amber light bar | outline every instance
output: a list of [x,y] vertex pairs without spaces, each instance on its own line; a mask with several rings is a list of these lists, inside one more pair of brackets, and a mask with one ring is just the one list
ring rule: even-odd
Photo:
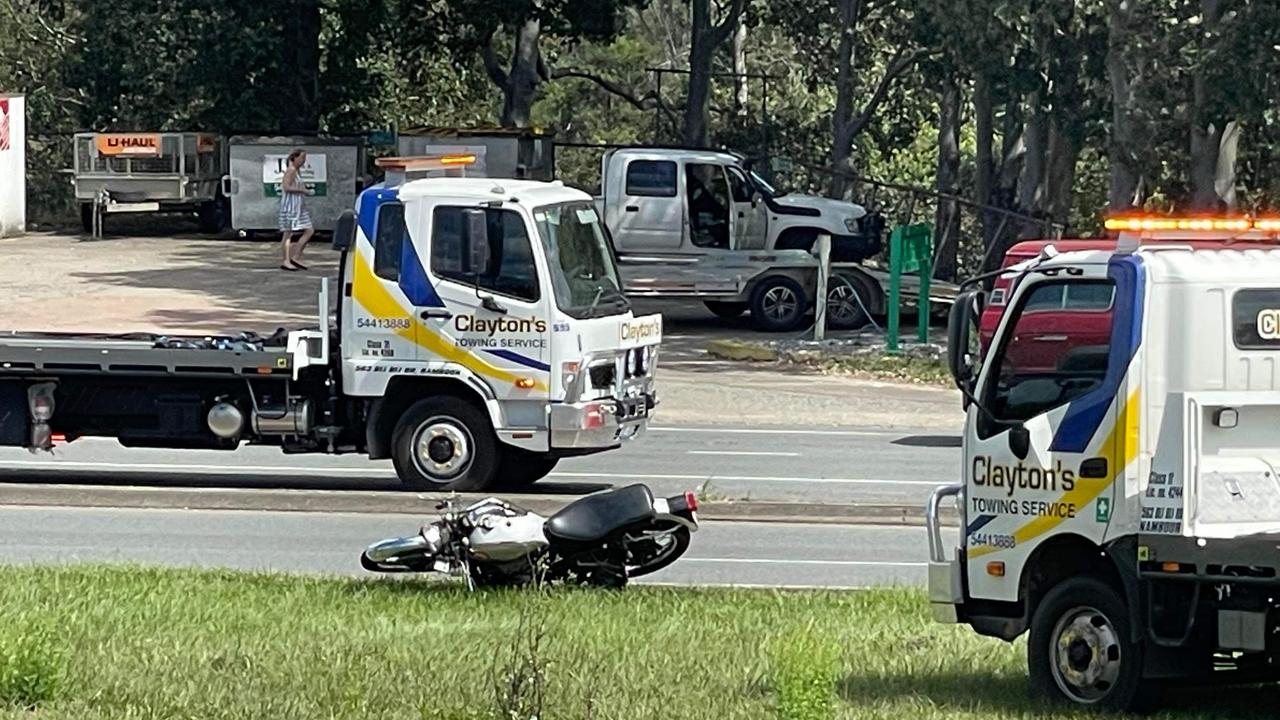
[[438,169],[443,167],[475,164],[478,158],[473,154],[408,156],[380,158],[375,160],[375,165],[388,169],[411,170],[423,170]]
[[1239,233],[1252,231],[1273,232],[1280,232],[1280,218],[1217,217],[1125,216],[1107,217],[1104,224],[1107,231],[1130,232],[1174,231],[1232,232]]

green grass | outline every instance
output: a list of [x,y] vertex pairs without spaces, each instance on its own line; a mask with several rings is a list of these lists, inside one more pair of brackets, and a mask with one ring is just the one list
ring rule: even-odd
[[[505,718],[701,718],[974,718],[1054,718],[1087,717],[1045,708],[1027,699],[1021,647],[978,637],[965,628],[932,625],[921,595],[916,591],[784,592],[633,588],[621,593],[567,589],[466,593],[460,585],[78,566],[74,568],[0,568],[0,677],[25,676],[22,686],[48,689],[0,696],[0,718]],[[1171,698],[1170,718],[1272,717],[1278,695],[1270,689],[1183,691]]]

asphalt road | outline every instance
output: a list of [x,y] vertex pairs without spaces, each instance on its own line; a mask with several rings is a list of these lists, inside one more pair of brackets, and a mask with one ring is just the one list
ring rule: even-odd
[[[358,565],[359,552],[374,540],[416,532],[423,519],[406,515],[363,515],[217,511],[148,510],[26,507],[0,507],[0,564],[114,562],[368,576]],[[922,586],[926,579],[927,543],[922,528],[785,524],[705,523],[694,537],[686,557],[642,581],[667,584],[853,588],[886,585]]]
[[[534,486],[534,492],[580,494],[642,481],[662,496],[697,489],[710,498],[835,503],[853,502],[922,505],[931,488],[953,480],[959,471],[958,437],[930,431],[861,430],[757,427],[725,428],[659,426],[620,450],[562,461],[550,477]],[[53,454],[32,455],[21,449],[0,448],[0,482],[251,488],[353,489],[397,491],[401,488],[388,461],[372,462],[361,456],[285,455],[270,447],[246,447],[233,452],[126,449],[112,440],[88,438],[57,448]]]

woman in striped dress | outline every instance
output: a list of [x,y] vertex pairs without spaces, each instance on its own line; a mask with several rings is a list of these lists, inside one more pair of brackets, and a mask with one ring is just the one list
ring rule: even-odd
[[[294,149],[288,157],[281,185],[278,226],[282,233],[282,259],[281,269],[287,271],[307,270],[307,266],[301,263],[302,252],[314,234],[314,228],[309,214],[304,204],[304,197],[313,193],[300,180],[299,174],[306,161],[306,153],[300,149]],[[295,246],[291,241],[293,234],[299,231],[303,232]]]

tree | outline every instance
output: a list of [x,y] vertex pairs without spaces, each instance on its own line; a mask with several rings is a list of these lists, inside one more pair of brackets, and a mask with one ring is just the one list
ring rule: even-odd
[[715,53],[734,33],[742,19],[748,0],[729,0],[718,22],[713,19],[711,9],[711,0],[691,0],[692,23],[689,58],[688,91],[684,115],[683,138],[685,144],[697,147],[707,146],[709,139],[709,122]]
[[607,42],[618,35],[621,11],[625,7],[642,5],[645,0],[457,0],[443,4],[432,0],[410,0],[405,3],[407,35],[422,43],[449,43],[461,63],[478,54],[488,78],[502,93],[501,126],[521,128],[532,124],[532,108],[542,84],[557,77],[542,46],[545,38],[570,45],[580,42]]

